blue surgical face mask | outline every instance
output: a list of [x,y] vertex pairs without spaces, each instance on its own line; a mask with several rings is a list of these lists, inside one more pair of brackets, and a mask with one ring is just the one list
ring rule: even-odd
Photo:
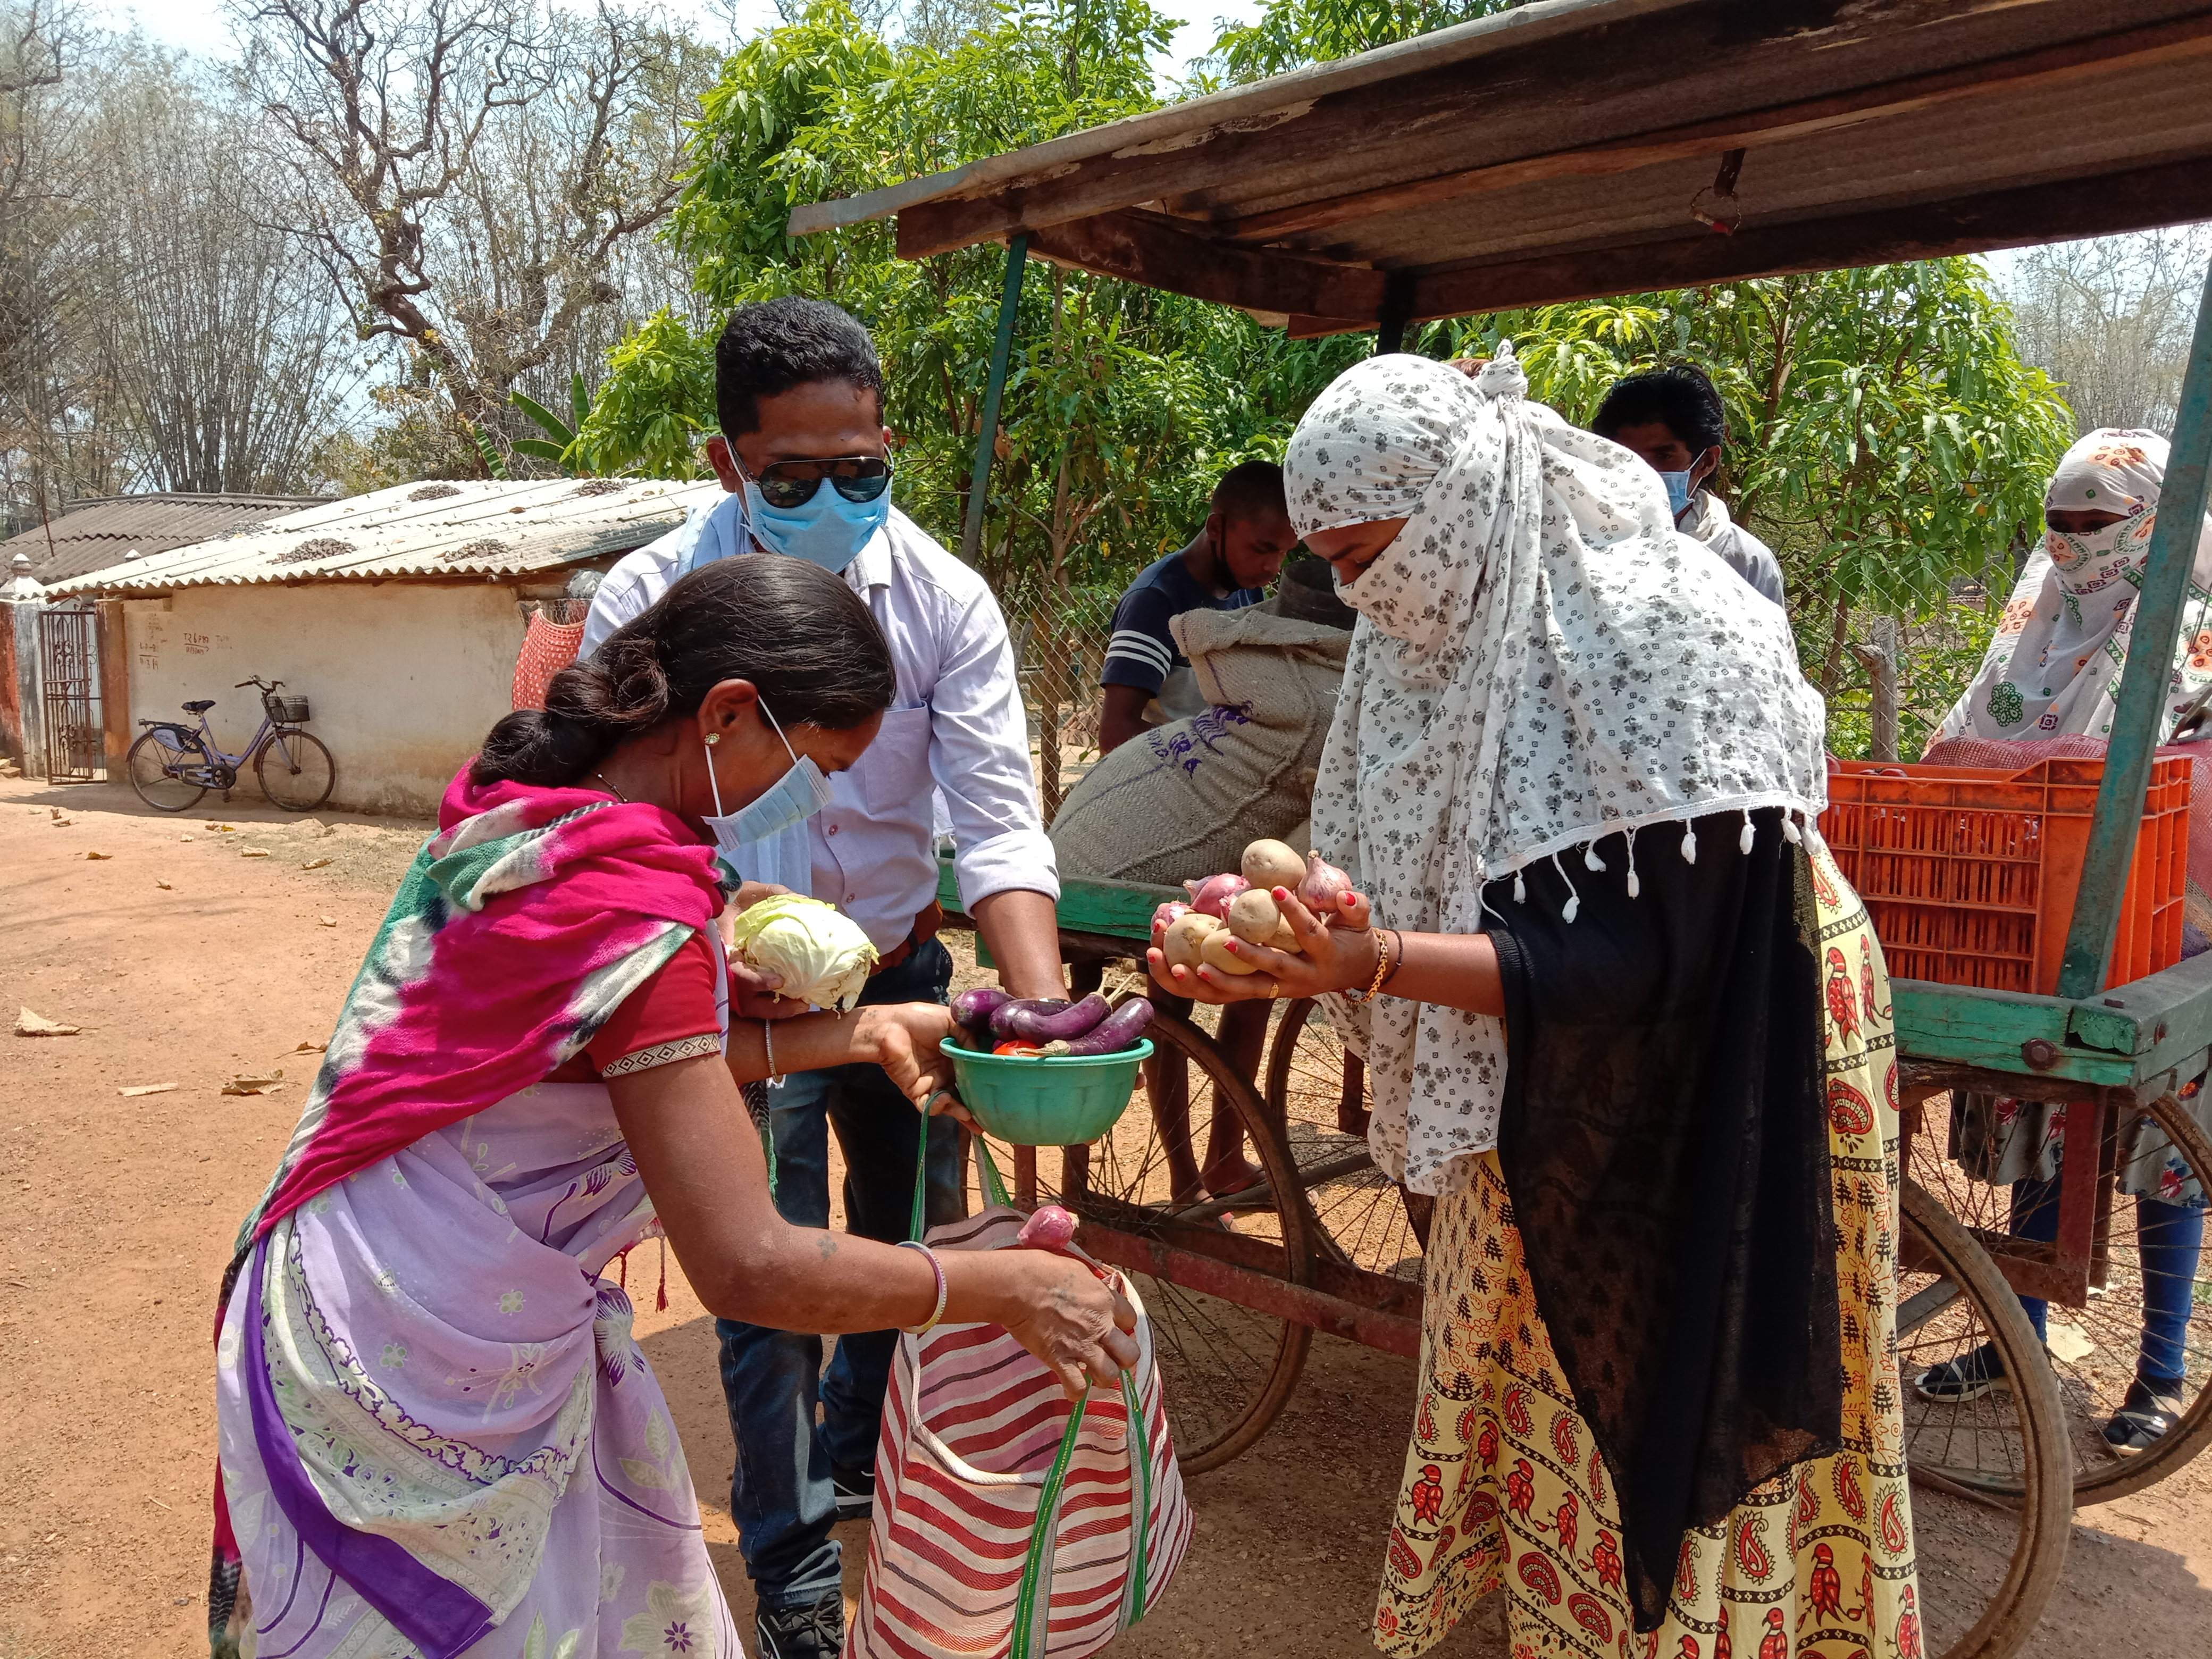
[[739,847],[763,842],[817,812],[832,800],[830,786],[812,757],[798,757],[764,702],[758,706],[793,758],[793,766],[769,789],[735,814],[723,816],[711,746],[707,749],[708,768],[716,813],[704,819],[721,851],[733,859]]
[[776,508],[767,502],[756,482],[747,477],[742,487],[754,538],[767,549],[805,559],[836,574],[842,572],[887,520],[891,503],[888,487],[872,501],[848,501],[825,479],[810,499],[793,509]]
[[1672,512],[1678,518],[1689,507],[1692,493],[1692,474],[1691,471],[1663,471],[1658,473],[1666,488]]

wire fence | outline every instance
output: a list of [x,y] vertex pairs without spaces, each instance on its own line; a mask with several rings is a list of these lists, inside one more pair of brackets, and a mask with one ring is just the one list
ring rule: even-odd
[[1099,678],[1120,592],[1117,588],[1084,586],[1065,587],[1024,582],[1001,595],[1000,602],[1014,645],[1043,818],[1048,825],[1068,792],[1097,758],[1103,695]]

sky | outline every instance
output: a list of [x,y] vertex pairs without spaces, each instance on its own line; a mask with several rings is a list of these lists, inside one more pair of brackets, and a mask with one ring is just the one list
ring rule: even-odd
[[[135,18],[149,36],[169,46],[227,58],[232,50],[222,0],[159,0],[159,3],[131,3],[131,0],[99,0],[96,8],[105,13],[111,27],[124,27]],[[1218,33],[1217,18],[1249,21],[1259,14],[1260,0],[1169,0],[1162,8],[1170,14],[1184,10],[1194,15],[1177,33],[1168,55],[1156,66],[1165,77],[1180,77],[1189,60],[1206,53]],[[711,35],[723,28],[722,16],[699,0],[664,0],[665,9],[677,18],[690,18],[702,33]],[[747,34],[780,21],[774,0],[737,0],[738,25]]]

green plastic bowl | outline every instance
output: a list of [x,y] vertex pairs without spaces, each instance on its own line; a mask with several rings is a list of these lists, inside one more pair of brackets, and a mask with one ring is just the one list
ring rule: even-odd
[[975,1120],[992,1135],[1017,1146],[1076,1146],[1096,1140],[1112,1128],[1133,1097],[1139,1064],[1155,1052],[1151,1040],[1142,1039],[1135,1048],[1103,1056],[1022,1057],[965,1050],[949,1038],[940,1041],[940,1052],[953,1061],[958,1095]]

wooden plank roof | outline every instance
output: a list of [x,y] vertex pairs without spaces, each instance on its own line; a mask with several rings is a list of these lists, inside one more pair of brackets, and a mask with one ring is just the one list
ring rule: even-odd
[[1966,252],[2212,219],[2212,0],[1551,0],[791,215],[793,235],[894,216],[900,256],[913,258],[1027,232],[1032,254],[1061,264],[1240,307],[1303,335],[1371,327],[1390,312],[1417,319],[1709,282]]

